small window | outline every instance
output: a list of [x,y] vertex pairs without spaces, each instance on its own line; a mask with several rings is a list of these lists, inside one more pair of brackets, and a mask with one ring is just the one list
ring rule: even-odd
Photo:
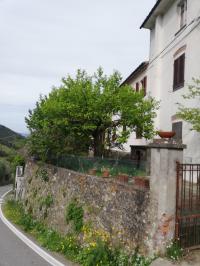
[[147,77],[145,76],[141,81],[142,88],[144,92],[144,96],[146,96],[147,86]]
[[136,92],[139,92],[139,83],[137,81],[136,86]]
[[179,5],[180,11],[180,28],[182,28],[186,25],[187,11],[187,2],[186,0],[182,0]]
[[182,122],[175,122],[177,123],[173,123],[172,126],[172,131],[174,131],[176,133],[174,137],[174,139],[178,140],[182,140]]
[[174,62],[174,76],[173,89],[174,91],[184,86],[184,82],[185,66],[185,54],[182,54],[181,56],[177,58]]

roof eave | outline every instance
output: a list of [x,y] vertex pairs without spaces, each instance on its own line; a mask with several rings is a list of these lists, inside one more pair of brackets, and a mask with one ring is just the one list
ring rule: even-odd
[[151,19],[153,14],[161,2],[163,0],[158,0],[151,10],[150,12],[140,27],[140,29],[144,28],[147,29],[151,29],[153,23],[148,24],[150,23],[148,23],[150,19]]
[[120,87],[124,85],[129,83],[130,81],[136,77],[137,77],[137,75],[143,72],[147,69],[149,62],[147,61],[145,61],[141,63],[128,77],[121,83]]
[[154,27],[157,16],[162,15],[166,12],[171,5],[171,4],[175,2],[175,0],[158,0],[154,6],[151,10],[150,12],[140,27],[140,29],[143,28],[148,29],[152,29]]

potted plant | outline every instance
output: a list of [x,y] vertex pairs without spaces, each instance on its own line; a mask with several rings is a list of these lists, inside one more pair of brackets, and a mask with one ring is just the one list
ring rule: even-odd
[[150,186],[149,182],[149,178],[140,176],[136,176],[135,175],[134,180],[135,185],[140,187],[147,188],[147,190]]
[[96,175],[97,171],[97,169],[95,168],[91,168],[93,169],[89,169],[89,174],[92,175]]
[[122,182],[127,183],[129,179],[129,176],[128,175],[123,173],[119,173],[117,177],[120,182]]
[[107,168],[102,167],[104,168],[101,169],[102,175],[104,178],[108,178],[110,174],[110,170]]
[[176,133],[173,131],[161,131],[161,130],[157,132],[160,137],[162,138],[169,139],[175,136]]

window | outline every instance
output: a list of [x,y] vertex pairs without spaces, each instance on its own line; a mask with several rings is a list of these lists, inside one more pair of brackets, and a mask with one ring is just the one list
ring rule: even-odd
[[181,56],[176,59],[175,58],[174,65],[174,74],[173,91],[174,91],[178,89],[179,89],[184,86],[184,80],[185,64],[185,54],[182,54]]
[[146,96],[147,84],[147,77],[146,76],[141,80],[141,84],[144,91],[144,96]]
[[139,92],[139,83],[137,81],[136,86],[136,92]]
[[182,140],[182,122],[175,122],[177,123],[173,123],[172,126],[172,132],[173,130],[176,134],[174,137],[174,139],[178,140]]
[[183,28],[186,24],[187,8],[187,2],[186,0],[182,0],[179,5],[180,11],[180,28]]

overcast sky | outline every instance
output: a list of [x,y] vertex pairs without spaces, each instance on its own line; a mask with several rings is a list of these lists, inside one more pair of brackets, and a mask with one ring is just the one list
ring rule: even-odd
[[40,94],[47,94],[51,89],[53,85],[59,85],[62,77],[69,73],[73,75],[78,68],[86,69],[91,74],[96,70],[98,66],[102,66],[107,74],[111,73],[114,69],[119,70],[125,79],[142,61],[148,59],[149,45],[149,32],[146,30],[140,30],[139,27],[156,1],[154,0],[142,0],[138,1],[134,0],[0,0],[0,123],[13,129],[19,132],[27,132],[26,126],[24,122],[24,117],[27,113],[28,109],[32,109]]

